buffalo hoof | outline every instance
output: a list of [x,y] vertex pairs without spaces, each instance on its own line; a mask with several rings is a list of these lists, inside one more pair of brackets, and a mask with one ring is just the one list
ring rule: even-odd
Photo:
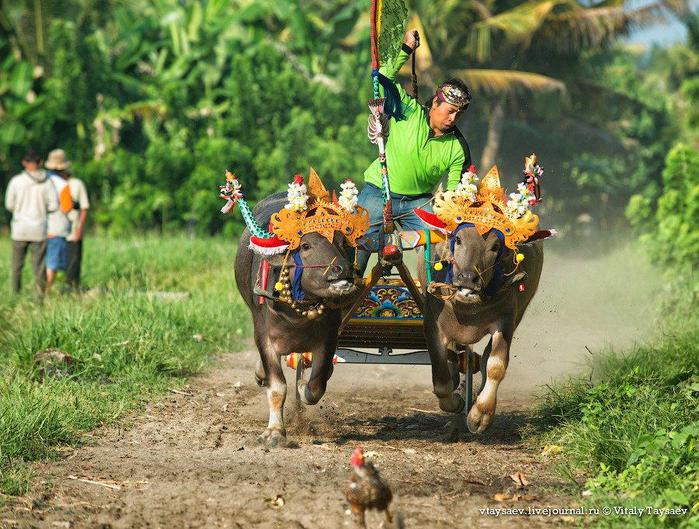
[[286,447],[288,443],[285,430],[276,428],[267,428],[257,439],[257,444],[263,445],[267,448],[278,448]]
[[489,428],[492,422],[493,414],[484,413],[479,410],[477,404],[474,404],[470,410],[467,417],[467,424],[469,432],[476,434],[481,434]]
[[462,412],[465,406],[465,402],[462,396],[456,392],[454,392],[448,397],[438,397],[439,406],[441,410],[450,413],[458,413]]
[[324,394],[324,390],[315,395],[310,389],[307,383],[302,382],[297,385],[297,397],[303,405],[307,405],[308,406],[317,404]]

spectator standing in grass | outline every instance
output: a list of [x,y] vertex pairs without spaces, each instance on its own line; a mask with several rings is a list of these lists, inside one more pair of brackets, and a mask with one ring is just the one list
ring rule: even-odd
[[79,290],[80,286],[81,266],[83,247],[83,240],[85,224],[90,205],[87,191],[84,182],[68,171],[66,175],[72,201],[72,210],[68,215],[71,225],[71,229],[67,239],[66,249],[67,256],[66,279],[69,287],[74,290]]
[[66,272],[67,260],[67,247],[66,238],[70,235],[71,227],[69,216],[73,210],[73,203],[70,188],[67,179],[67,170],[70,164],[63,150],[55,149],[49,153],[45,166],[48,171],[48,178],[54,187],[60,207],[55,211],[48,214],[48,232],[46,257],[47,291],[51,289],[58,271]]
[[47,214],[58,209],[58,199],[54,188],[47,178],[46,172],[41,169],[41,157],[35,150],[29,150],[22,158],[23,171],[10,179],[5,196],[5,206],[12,214],[11,229],[12,251],[11,274],[11,288],[13,293],[19,293],[21,289],[21,276],[27,251],[31,248],[32,254],[32,266],[37,290],[41,295],[46,289],[46,274],[45,261],[47,242]]

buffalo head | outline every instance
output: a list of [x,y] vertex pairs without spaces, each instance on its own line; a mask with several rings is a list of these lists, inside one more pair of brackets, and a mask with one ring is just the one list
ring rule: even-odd
[[495,275],[497,262],[509,251],[494,229],[481,236],[474,227],[465,227],[456,231],[449,239],[449,243],[452,255],[451,283],[458,289],[454,300],[461,303],[478,303],[482,301],[484,293]]
[[321,301],[330,308],[341,308],[349,304],[358,292],[359,288],[356,283],[358,277],[348,256],[346,241],[340,233],[336,232],[332,243],[318,233],[310,233],[303,236],[297,249],[285,259],[285,254],[269,257],[272,266],[282,266],[286,259],[286,264],[289,268],[290,276],[293,280],[299,263],[302,268],[300,286],[306,300],[317,300]]

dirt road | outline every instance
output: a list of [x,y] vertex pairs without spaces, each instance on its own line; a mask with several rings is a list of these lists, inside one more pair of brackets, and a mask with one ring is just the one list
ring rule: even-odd
[[[12,500],[0,513],[0,528],[176,528],[182,527],[273,528],[322,528],[353,527],[341,489],[349,475],[349,455],[358,443],[376,454],[376,463],[395,490],[394,510],[401,513],[408,528],[515,527],[557,527],[572,521],[563,516],[533,516],[526,519],[481,513],[480,509],[573,507],[578,499],[561,494],[563,484],[546,457],[523,446],[518,432],[528,421],[530,396],[539,386],[567,373],[583,370],[588,356],[585,345],[595,351],[606,344],[629,345],[651,316],[641,301],[647,294],[628,287],[645,276],[644,269],[636,267],[631,275],[621,267],[561,258],[547,261],[540,292],[518,334],[493,427],[483,436],[455,444],[443,443],[448,418],[439,412],[430,388],[428,367],[338,366],[321,403],[290,419],[288,434],[298,447],[266,451],[253,443],[266,424],[266,404],[261,390],[253,382],[254,351],[221,356],[217,367],[192,380],[184,392],[172,393],[135,414],[124,426],[93,431],[86,446],[64,453],[60,461],[37,463],[35,486],[28,497]],[[530,485],[519,489],[510,476],[520,471]],[[369,527],[378,527],[381,519],[372,513]],[[627,256],[615,256],[617,264],[628,262]]]
[[[328,393],[319,407],[308,409],[305,420],[292,419],[288,436],[300,446],[268,452],[253,443],[266,422],[262,392],[251,382],[252,353],[221,357],[221,368],[193,380],[183,394],[176,393],[148,407],[131,428],[97,431],[93,443],[74,452],[60,462],[39,464],[35,470],[43,477],[29,499],[19,500],[1,514],[3,527],[128,528],[132,527],[327,528],[351,526],[341,488],[349,475],[349,454],[359,442],[377,454],[376,462],[395,491],[394,509],[403,513],[407,527],[505,527],[517,521],[479,514],[479,508],[514,506],[569,506],[570,500],[554,494],[560,482],[552,476],[545,458],[522,447],[516,431],[528,420],[520,409],[502,402],[494,428],[479,441],[448,444],[442,442],[447,420],[436,408],[434,397],[424,384],[400,383],[400,374],[393,370],[387,377],[365,379],[366,367],[339,366]],[[518,490],[510,475],[520,471],[532,485]],[[561,522],[559,518],[536,518],[534,526],[549,527]],[[499,493],[524,496],[518,501],[497,502],[492,498]],[[370,515],[369,519],[376,528],[381,518]],[[280,494],[285,505],[271,505]]]

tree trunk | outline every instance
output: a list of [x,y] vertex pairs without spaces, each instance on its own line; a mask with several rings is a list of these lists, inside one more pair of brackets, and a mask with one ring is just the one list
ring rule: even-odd
[[488,122],[488,128],[487,141],[482,153],[480,162],[480,166],[483,171],[488,171],[494,164],[496,160],[502,136],[502,131],[504,119],[504,106],[505,98],[501,97],[496,102],[494,106]]
[[43,10],[41,3],[41,0],[34,0],[35,31],[36,38],[36,42],[37,56],[39,57],[43,56],[44,52],[44,33]]

